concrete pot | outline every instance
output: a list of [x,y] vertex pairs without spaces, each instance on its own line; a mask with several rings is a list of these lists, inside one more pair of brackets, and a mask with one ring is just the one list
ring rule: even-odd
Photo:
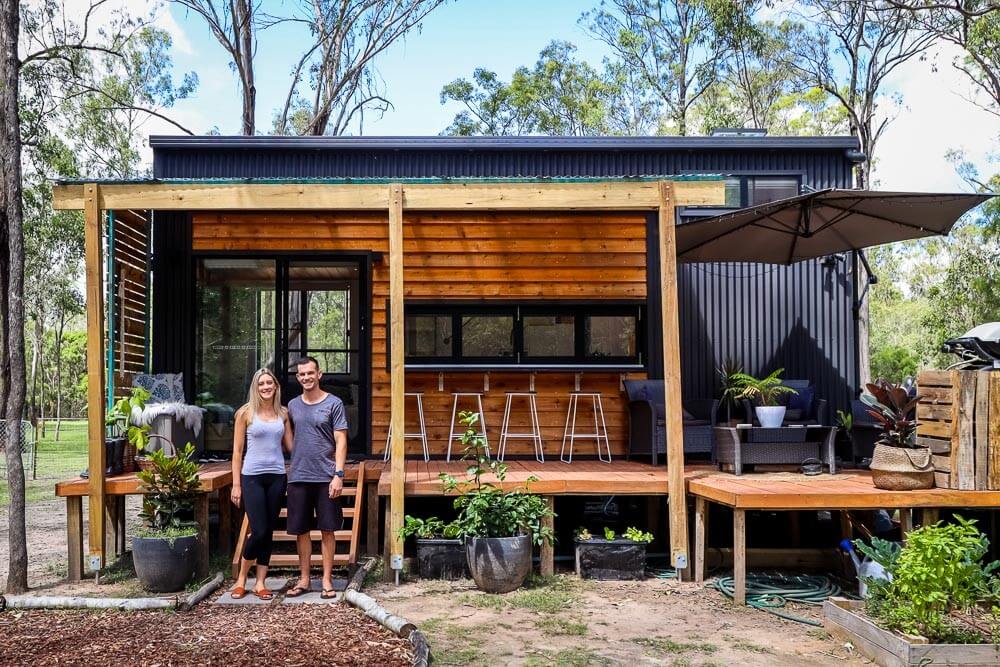
[[137,575],[143,587],[153,592],[172,592],[182,590],[191,579],[194,573],[198,540],[197,534],[191,536],[171,538],[151,537],[132,537],[133,558]]
[[532,558],[531,542],[528,535],[521,536],[500,538],[484,538],[478,537],[468,538],[466,542],[466,555],[470,572],[479,589],[491,593],[506,593],[521,588],[531,570]]
[[931,462],[931,452],[929,448],[901,448],[877,443],[874,449],[873,457],[870,466],[874,487],[885,490],[917,490],[934,488],[934,468]]
[[785,406],[758,406],[754,409],[759,422],[762,427],[771,428],[780,428],[784,419],[786,408]]
[[431,538],[416,538],[418,569],[419,577],[426,579],[438,579],[453,580],[469,577],[465,547],[461,540],[455,539]]

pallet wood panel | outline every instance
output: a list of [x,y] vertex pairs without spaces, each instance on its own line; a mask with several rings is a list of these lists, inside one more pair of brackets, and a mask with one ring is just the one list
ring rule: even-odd
[[[639,213],[532,212],[466,213],[415,212],[406,210],[403,222],[404,297],[411,299],[514,300],[644,300],[646,295],[646,215]],[[194,250],[368,250],[385,254],[372,270],[372,454],[384,454],[389,418],[389,375],[386,371],[387,334],[386,306],[389,293],[388,218],[384,211],[350,211],[342,212],[279,213],[203,212],[193,213]],[[438,390],[438,373],[406,372],[406,392],[422,391],[431,454],[441,456],[447,451],[453,391],[483,391],[483,373],[445,374],[444,391]],[[555,456],[560,450],[570,392],[575,386],[573,373],[538,374],[536,378],[537,405],[546,456]],[[585,373],[580,389],[601,392],[612,454],[622,456],[627,450],[627,402],[618,373]],[[491,446],[497,445],[507,391],[527,391],[530,375],[522,372],[491,372],[483,403]],[[530,455],[534,451],[529,440],[511,440],[507,451],[511,456]],[[516,405],[512,411],[513,424],[527,424],[527,407]],[[589,456],[593,451],[592,442],[577,441],[575,455]],[[405,444],[408,454],[420,454],[420,443],[408,439]],[[583,410],[577,423],[587,429]],[[406,420],[412,427],[414,414]]]

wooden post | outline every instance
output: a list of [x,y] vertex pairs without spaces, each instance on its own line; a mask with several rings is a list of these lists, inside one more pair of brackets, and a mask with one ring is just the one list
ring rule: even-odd
[[392,432],[391,442],[390,531],[391,546],[390,560],[386,567],[398,571],[402,570],[403,541],[399,534],[403,524],[405,472],[406,466],[404,441],[405,425],[404,415],[405,403],[404,347],[403,224],[402,218],[403,202],[403,190],[401,184],[396,183],[389,186],[389,231],[390,337],[391,356],[390,361],[390,420]]
[[733,527],[734,533],[734,545],[733,549],[734,571],[734,602],[739,605],[746,605],[746,526],[745,509],[734,509]]
[[705,558],[708,524],[708,503],[702,496],[696,496],[695,501],[695,545],[694,568],[693,578],[696,583],[703,583],[705,574]]
[[989,370],[981,370],[976,373],[975,419],[974,431],[975,449],[975,490],[989,490],[988,472],[989,464],[989,405],[990,399],[989,392],[990,376],[994,374]]
[[676,260],[675,217],[672,183],[663,181],[659,185],[659,253],[661,284],[661,306],[666,430],[666,453],[668,472],[670,551],[672,564],[679,572],[688,568],[688,531],[684,466],[678,304]]
[[910,508],[902,508],[898,510],[899,514],[899,518],[901,535],[901,539],[905,544],[908,533],[912,532],[913,528],[913,510]]
[[68,577],[69,581],[78,581],[82,578],[83,568],[83,541],[82,496],[66,496],[66,503],[67,517]]
[[[550,576],[554,575],[554,545],[550,542],[543,542],[540,548],[539,556],[540,564],[540,574],[543,576]],[[548,516],[542,520],[542,528],[554,529],[554,516]],[[554,496],[544,496],[543,498],[550,510],[554,510]]]
[[921,513],[921,526],[927,526],[936,523],[940,517],[940,513],[938,508],[924,508]]
[[370,557],[374,557],[379,555],[379,526],[380,499],[378,493],[378,480],[373,483],[365,483],[367,517],[366,522],[366,554]]
[[102,249],[99,191],[99,185],[88,184],[84,186],[85,258],[87,329],[88,417],[88,469],[89,473],[88,490],[89,499],[88,514],[88,547],[91,567],[102,568],[105,564],[105,472],[106,462],[104,442],[105,434],[105,405],[103,365],[103,318]]
[[990,385],[989,389],[990,397],[989,415],[988,419],[989,427],[989,448],[990,456],[988,476],[990,480],[990,488],[995,490],[1000,489],[1000,373],[992,373],[990,379]]

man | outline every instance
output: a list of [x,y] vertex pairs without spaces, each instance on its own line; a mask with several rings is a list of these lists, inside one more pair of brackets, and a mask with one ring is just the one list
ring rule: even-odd
[[287,533],[297,535],[297,550],[300,566],[300,579],[286,595],[294,598],[310,590],[310,570],[312,551],[311,530],[318,529],[322,535],[322,599],[335,598],[332,580],[334,549],[334,532],[342,527],[343,516],[340,504],[348,446],[348,426],[343,401],[319,388],[322,373],[316,359],[307,355],[298,361],[296,377],[303,390],[303,394],[289,402],[288,409],[293,431],[293,442],[287,492]]

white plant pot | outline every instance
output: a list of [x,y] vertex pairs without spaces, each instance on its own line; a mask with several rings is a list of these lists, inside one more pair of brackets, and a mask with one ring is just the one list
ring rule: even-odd
[[756,416],[762,427],[771,428],[780,428],[784,418],[786,410],[786,406],[759,406],[755,408]]

